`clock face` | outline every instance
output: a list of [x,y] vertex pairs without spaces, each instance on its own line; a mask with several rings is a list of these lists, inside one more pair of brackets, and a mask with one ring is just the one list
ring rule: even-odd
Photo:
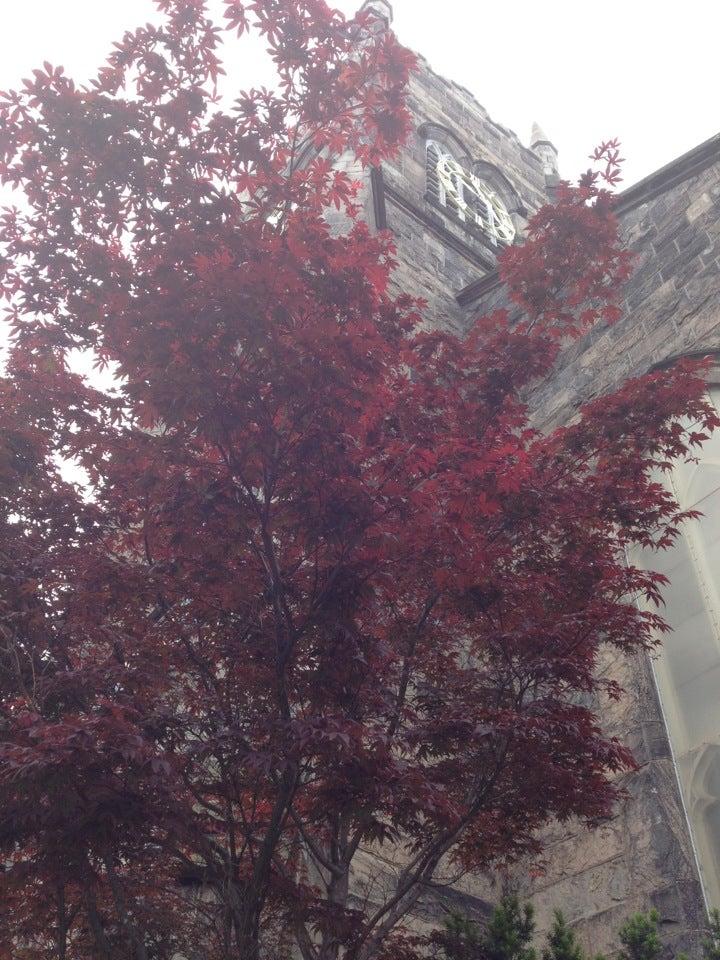
[[474,174],[461,166],[450,154],[441,153],[437,161],[436,172],[440,188],[439,201],[454,211],[460,219],[480,227],[493,244],[508,245],[515,239],[516,230],[507,208],[497,194]]

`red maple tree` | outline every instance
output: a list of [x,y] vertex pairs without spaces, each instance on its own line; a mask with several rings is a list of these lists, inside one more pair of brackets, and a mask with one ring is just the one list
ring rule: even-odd
[[[1,217],[2,285],[14,330],[0,413],[0,852],[0,957],[244,960],[302,954],[304,960],[370,960],[401,950],[407,916],[440,869],[487,870],[537,850],[537,829],[553,818],[603,816],[616,800],[615,774],[633,762],[623,745],[602,735],[592,695],[620,693],[593,670],[604,644],[629,652],[651,645],[662,620],[634,605],[637,593],[657,601],[663,578],[625,564],[628,545],[670,543],[683,517],[652,471],[684,456],[715,423],[697,364],[654,373],[586,406],[572,425],[543,436],[531,428],[525,397],[551,371],[564,338],[617,318],[616,296],[629,268],[607,191],[591,173],[532,218],[524,242],[502,255],[503,278],[521,316],[478,316],[465,338],[423,328],[418,302],[392,292],[393,238],[371,232],[358,216],[358,187],[333,160],[341,155],[374,165],[397,151],[410,125],[403,94],[414,59],[364,13],[349,23],[319,0],[226,1],[228,30],[260,30],[277,64],[278,88],[246,92],[227,110],[216,99],[219,35],[200,0],[159,0],[163,21],[125,35],[90,87],[80,88],[50,64],[0,101],[0,177],[25,193],[26,205]],[[102,391],[72,369],[77,350],[114,371],[115,389]],[[63,459],[85,469],[84,489],[62,478]],[[597,151],[615,177],[614,144]],[[331,226],[333,208],[346,216],[346,230]]]

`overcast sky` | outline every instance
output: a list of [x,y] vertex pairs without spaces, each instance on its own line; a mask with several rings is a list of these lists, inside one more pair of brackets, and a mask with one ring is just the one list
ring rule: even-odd
[[[626,158],[626,186],[720,131],[719,90],[720,5],[714,0],[628,0],[593,4],[576,0],[394,0],[395,28],[402,42],[423,54],[435,70],[468,87],[498,122],[515,130],[526,143],[533,120],[537,120],[559,149],[562,175],[572,178],[587,166],[587,154],[599,139],[620,136]],[[14,85],[44,59],[61,64],[77,79],[87,79],[123,31],[155,17],[153,0],[4,0],[0,41],[0,89]],[[250,85],[264,76],[258,55],[246,50],[233,64],[232,83]],[[338,0],[337,5],[348,14],[361,0]],[[219,0],[210,0],[219,9]]]

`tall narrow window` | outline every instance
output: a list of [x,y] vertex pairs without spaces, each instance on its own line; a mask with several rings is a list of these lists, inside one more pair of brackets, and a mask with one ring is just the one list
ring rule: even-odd
[[441,146],[434,141],[431,140],[426,143],[426,190],[428,197],[444,207],[446,203],[446,198],[444,189],[441,184],[438,170],[441,158],[446,152]]
[[[703,881],[710,903],[720,904],[720,430],[703,446],[697,463],[681,463],[665,478],[682,508],[700,510],[703,516],[686,523],[674,547],[666,551],[639,553],[635,561],[666,575],[671,582],[664,590],[665,608],[663,614],[673,631],[663,639],[662,648],[655,661],[655,671],[685,803],[695,840]],[[711,387],[708,392],[720,413],[720,387]]]

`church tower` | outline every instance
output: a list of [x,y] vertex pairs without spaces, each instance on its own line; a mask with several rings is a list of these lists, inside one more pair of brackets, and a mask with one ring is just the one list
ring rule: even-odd
[[[546,836],[545,873],[531,882],[526,871],[518,871],[519,891],[535,901],[540,930],[549,924],[554,909],[561,909],[592,953],[616,949],[615,933],[630,913],[657,908],[668,947],[698,954],[708,901],[720,906],[720,439],[691,471],[673,479],[680,502],[704,510],[709,518],[687,530],[677,550],[663,561],[679,588],[668,594],[667,618],[674,630],[659,654],[627,661],[614,656],[602,667],[628,691],[620,704],[598,704],[606,728],[633,749],[640,769],[626,780],[627,798],[612,819],[589,828],[577,823],[555,825]],[[396,287],[427,300],[426,321],[462,333],[473,315],[502,304],[504,295],[496,271],[498,253],[509,244],[520,242],[529,216],[550,198],[559,180],[557,149],[536,123],[528,146],[488,114],[470,91],[437,74],[421,56],[408,93],[414,123],[410,140],[396,160],[370,172],[365,188],[365,215],[374,228],[392,231],[397,247]],[[570,422],[580,403],[680,356],[720,352],[720,136],[705,143],[619,195],[617,210],[626,239],[637,254],[635,272],[625,295],[625,317],[613,326],[598,327],[566,349],[553,379],[539,388],[532,400],[537,425],[548,428]],[[450,908],[480,917],[497,894],[492,878],[467,878],[459,887],[426,897],[416,918],[419,926],[437,924]],[[386,0],[366,0],[384,30],[392,21],[392,9]],[[720,376],[711,375],[708,391],[720,406]]]

